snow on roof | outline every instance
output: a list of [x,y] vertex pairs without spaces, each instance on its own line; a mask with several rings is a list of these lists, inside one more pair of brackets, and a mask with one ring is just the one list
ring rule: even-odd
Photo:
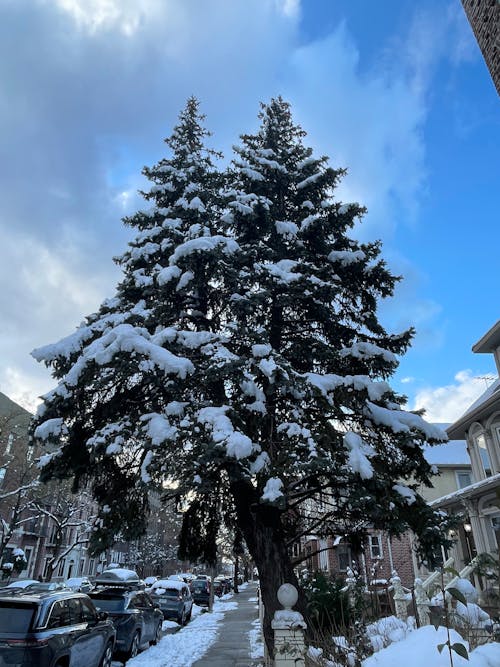
[[[466,440],[447,440],[449,441],[432,446],[425,444],[423,450],[426,461],[432,465],[471,465],[470,457],[468,453]],[[439,428],[445,432],[451,423],[434,423],[435,427]]]
[[494,475],[486,478],[446,495],[429,502],[430,507],[440,506],[448,501],[458,500],[461,497],[468,497],[475,494],[476,491],[484,492],[488,490],[492,487],[500,486],[500,472]]
[[484,403],[495,393],[500,392],[500,378],[499,378],[488,387],[483,393],[465,412],[463,416],[467,415],[473,412]]

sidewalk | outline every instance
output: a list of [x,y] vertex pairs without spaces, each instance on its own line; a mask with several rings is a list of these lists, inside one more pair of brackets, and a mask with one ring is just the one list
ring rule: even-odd
[[219,637],[203,658],[193,664],[193,667],[254,667],[257,663],[250,658],[250,647],[248,634],[252,628],[252,622],[257,618],[258,614],[255,601],[249,602],[250,598],[257,598],[257,583],[249,583],[247,587],[233,598],[239,603],[237,609],[227,613],[222,624]]

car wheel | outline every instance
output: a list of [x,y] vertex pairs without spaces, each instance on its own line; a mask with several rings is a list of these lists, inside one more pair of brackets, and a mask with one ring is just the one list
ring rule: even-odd
[[186,617],[186,623],[190,621],[192,614],[192,608],[191,608]]
[[177,620],[177,621],[179,625],[184,626],[186,619],[184,611],[182,613],[178,615]]
[[139,653],[140,643],[140,636],[139,632],[136,632],[133,637],[131,645],[129,651],[127,655],[127,659],[129,659],[135,657]]
[[112,661],[113,651],[113,647],[112,643],[108,643],[106,647],[105,651],[99,664],[99,667],[111,667]]
[[160,640],[162,636],[162,623],[158,623],[153,640],[149,643],[152,645],[157,645]]

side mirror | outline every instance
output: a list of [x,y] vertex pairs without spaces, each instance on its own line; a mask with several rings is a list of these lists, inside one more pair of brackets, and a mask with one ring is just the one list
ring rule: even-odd
[[98,614],[97,619],[98,617],[98,621],[103,621],[107,620],[109,616],[107,611],[99,611]]

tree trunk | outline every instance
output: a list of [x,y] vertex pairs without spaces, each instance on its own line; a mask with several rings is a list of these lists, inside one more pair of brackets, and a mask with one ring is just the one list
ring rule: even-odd
[[239,593],[238,583],[239,575],[239,559],[237,555],[235,557],[234,566],[234,570],[233,585],[234,593],[237,594]]
[[286,545],[281,519],[282,511],[273,506],[259,502],[258,494],[250,482],[246,480],[231,482],[231,488],[235,503],[239,526],[243,533],[249,551],[253,558],[258,570],[261,594],[265,609],[264,622],[264,637],[270,656],[274,656],[274,639],[271,623],[275,611],[281,608],[277,599],[278,588],[284,583],[291,583],[299,590],[299,598],[296,608],[305,616],[305,600],[298,583]]

